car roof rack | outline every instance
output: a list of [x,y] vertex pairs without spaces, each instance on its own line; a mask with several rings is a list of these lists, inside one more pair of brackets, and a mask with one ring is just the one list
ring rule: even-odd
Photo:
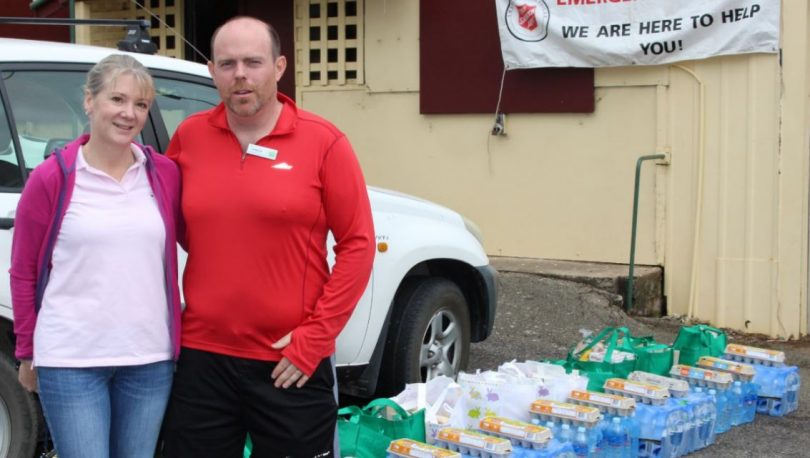
[[150,25],[148,20],[104,19],[85,19],[63,18],[35,18],[13,17],[0,17],[0,24],[24,24],[47,25],[67,25],[71,26],[80,25],[103,26],[127,26],[127,31],[125,37],[117,43],[118,50],[146,54],[155,54],[157,51],[157,45],[153,43],[148,32]]

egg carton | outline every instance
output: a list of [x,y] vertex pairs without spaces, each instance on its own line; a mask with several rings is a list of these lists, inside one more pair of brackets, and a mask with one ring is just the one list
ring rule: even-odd
[[512,442],[508,439],[487,435],[477,431],[448,427],[440,430],[436,438],[436,445],[457,452],[474,457],[489,458],[506,458],[510,456],[512,451]]
[[588,428],[596,426],[601,419],[601,415],[598,408],[588,406],[550,400],[541,399],[533,402],[530,407],[530,412],[533,416],[535,420],[544,421],[548,420],[565,423],[570,423],[579,426],[584,426]]
[[544,449],[552,439],[552,431],[546,427],[520,421],[493,416],[488,416],[480,420],[478,427],[481,431],[487,434],[492,435],[510,440],[513,446],[520,446],[527,449]]
[[724,372],[717,371],[696,367],[677,364],[673,366],[670,371],[670,375],[675,378],[687,381],[692,386],[698,386],[715,389],[724,390],[728,389],[733,382],[733,378],[731,374]]
[[581,390],[574,390],[569,394],[568,401],[575,404],[583,405],[597,408],[603,413],[621,416],[629,416],[634,413],[636,403],[635,399],[629,397],[612,394]]
[[756,374],[755,369],[752,365],[715,357],[703,356],[697,362],[697,366],[717,371],[730,373],[735,380],[746,382],[750,382]]
[[689,385],[687,381],[682,380],[641,371],[634,371],[629,374],[628,379],[633,381],[666,387],[669,390],[671,397],[675,397],[679,398],[686,397],[689,393]]
[[388,458],[462,458],[461,453],[437,447],[413,440],[409,439],[398,439],[392,441],[387,449],[388,453]]
[[725,358],[731,360],[751,364],[757,364],[769,366],[781,366],[785,364],[785,354],[781,351],[772,350],[749,346],[734,344],[728,344],[725,349]]
[[652,405],[664,405],[670,397],[669,390],[665,387],[658,385],[651,384],[616,378],[611,378],[606,381],[603,387],[606,393],[630,397],[641,403]]

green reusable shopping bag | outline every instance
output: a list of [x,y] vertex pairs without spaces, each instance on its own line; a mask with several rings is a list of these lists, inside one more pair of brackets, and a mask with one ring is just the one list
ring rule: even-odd
[[407,438],[425,442],[425,412],[423,408],[411,415],[391,399],[381,398],[372,401],[362,409],[356,406],[345,407],[338,411],[338,428],[341,457],[374,458],[386,456],[389,444],[393,439]]
[[[615,328],[607,327],[597,335],[588,341],[586,345],[578,350],[569,352],[565,366],[567,370],[574,369],[578,370],[589,379],[588,390],[602,392],[604,383],[609,378],[625,378],[636,368],[636,359],[629,359],[616,363],[611,363],[611,357],[614,351],[619,350],[635,354],[632,344],[632,336],[626,327]],[[595,361],[583,360],[589,351],[601,341],[605,346],[605,352],[604,361]]]
[[650,336],[632,338],[633,351],[636,355],[636,361],[635,370],[647,372],[659,375],[668,376],[670,370],[673,364],[673,348],[667,344],[658,343]]
[[727,338],[725,332],[717,328],[702,324],[692,326],[682,326],[673,345],[673,349],[679,352],[678,364],[694,366],[701,356],[713,356],[718,357],[723,355],[727,342]]

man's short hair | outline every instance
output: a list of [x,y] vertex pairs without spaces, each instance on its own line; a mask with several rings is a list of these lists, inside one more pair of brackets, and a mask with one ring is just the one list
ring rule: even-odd
[[275,61],[281,54],[281,47],[279,35],[273,26],[265,21],[254,17],[241,15],[242,16],[236,16],[229,19],[215,29],[215,30],[211,37],[211,41],[210,45],[211,49],[211,60],[214,61],[214,46],[215,40],[222,27],[234,21],[244,19],[248,19],[256,21],[266,26],[271,42],[271,49],[272,57]]

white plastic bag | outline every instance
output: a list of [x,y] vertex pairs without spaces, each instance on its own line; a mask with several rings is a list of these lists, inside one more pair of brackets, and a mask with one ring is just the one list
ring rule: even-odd
[[450,419],[455,405],[461,394],[461,387],[450,378],[445,376],[439,376],[425,383],[408,384],[403,392],[392,398],[396,402],[408,411],[414,411],[425,408],[425,425],[427,442],[433,444],[439,429],[449,425]]
[[534,361],[517,362],[514,361],[502,364],[497,371],[519,379],[524,378],[529,380],[536,384],[536,399],[545,399],[566,402],[572,390],[587,390],[588,378],[580,375],[577,370],[568,375],[562,366]]
[[458,377],[458,383],[461,388],[461,395],[457,401],[450,419],[451,426],[472,429],[477,429],[479,421],[487,416],[499,416],[522,421],[530,421],[529,409],[532,402],[537,399],[537,383],[525,377],[516,377],[509,374],[489,371],[471,374],[461,372]]

